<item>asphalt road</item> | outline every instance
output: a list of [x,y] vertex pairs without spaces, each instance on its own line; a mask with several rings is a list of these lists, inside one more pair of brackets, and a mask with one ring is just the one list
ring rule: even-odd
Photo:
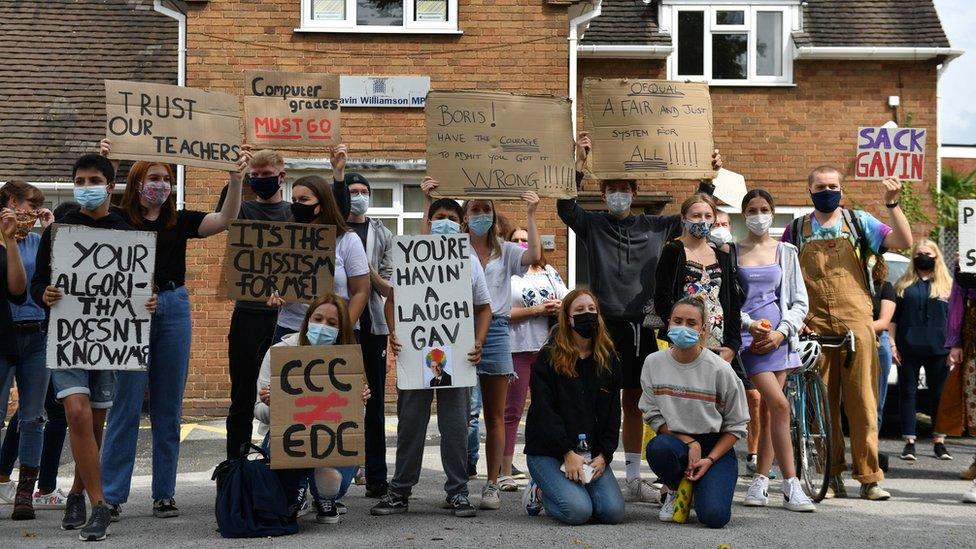
[[[438,507],[443,497],[436,432],[433,428],[425,454],[425,467],[408,514],[390,517],[371,517],[367,510],[376,501],[364,498],[362,487],[353,487],[344,500],[350,510],[340,525],[317,525],[310,516],[303,518],[299,535],[271,540],[225,540],[219,537],[213,517],[214,488],[209,473],[223,455],[223,437],[220,422],[186,425],[176,499],[183,516],[162,520],[151,517],[149,431],[142,430],[132,499],[123,509],[123,521],[113,524],[104,547],[237,547],[246,546],[305,547],[642,547],[665,545],[672,547],[816,547],[976,547],[976,505],[960,504],[960,496],[970,483],[958,479],[958,472],[969,464],[976,449],[973,439],[950,439],[949,448],[957,460],[946,462],[924,455],[914,464],[894,459],[884,487],[894,495],[889,502],[870,502],[857,499],[834,500],[820,504],[817,514],[796,514],[780,509],[779,480],[771,484],[771,508],[746,508],[740,505],[750,478],[740,477],[732,523],[722,530],[710,530],[691,522],[685,525],[663,524],[657,520],[657,508],[646,504],[628,503],[625,523],[614,526],[587,525],[580,527],[562,526],[546,516],[528,517],[520,508],[520,494],[503,494],[502,510],[480,512],[476,518],[458,519]],[[3,547],[63,547],[79,545],[76,534],[59,530],[61,511],[39,511],[36,521],[15,523],[9,519],[10,506],[0,507],[0,538]],[[900,441],[884,440],[881,447],[890,454],[901,450]],[[476,504],[484,476],[469,483]],[[847,490],[856,499],[857,482],[847,479]],[[931,443],[922,439],[919,444],[920,453],[930,452]],[[61,476],[70,472],[70,454],[66,454]],[[623,455],[614,459],[621,479]],[[394,462],[391,435],[389,461]],[[516,456],[516,465],[525,465],[521,456]],[[71,479],[64,477],[60,486],[67,486]]]

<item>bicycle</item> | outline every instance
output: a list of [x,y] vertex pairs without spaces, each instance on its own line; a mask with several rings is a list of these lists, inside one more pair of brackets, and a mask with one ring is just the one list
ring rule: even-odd
[[794,457],[797,474],[807,495],[816,502],[820,502],[827,493],[830,477],[832,441],[831,436],[831,421],[826,386],[819,372],[822,360],[822,347],[847,349],[844,366],[849,368],[855,351],[853,331],[841,336],[820,336],[813,334],[801,336],[800,350],[801,366],[789,374],[784,390],[791,407],[791,436],[793,443]]

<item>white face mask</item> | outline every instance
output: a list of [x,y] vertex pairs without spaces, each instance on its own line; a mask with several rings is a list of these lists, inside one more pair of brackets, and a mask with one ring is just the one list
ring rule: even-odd
[[625,213],[630,209],[632,202],[632,193],[626,192],[613,192],[607,194],[607,203],[609,211],[613,214],[617,215],[621,215]]
[[748,229],[754,234],[758,236],[761,236],[769,231],[773,221],[773,216],[770,214],[760,214],[746,217],[746,224]]
[[716,245],[720,247],[733,242],[734,238],[729,229],[725,227],[719,227],[711,229],[709,236],[709,240]]

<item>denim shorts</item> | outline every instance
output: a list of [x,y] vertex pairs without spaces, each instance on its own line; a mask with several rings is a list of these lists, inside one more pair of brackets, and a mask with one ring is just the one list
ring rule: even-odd
[[494,316],[491,321],[490,327],[483,347],[481,360],[477,367],[477,374],[482,375],[505,375],[510,376],[514,375],[514,368],[511,350],[509,328],[509,318],[505,317]]
[[107,409],[112,407],[115,394],[115,370],[87,370],[75,368],[51,369],[51,380],[58,400],[61,401],[68,396],[76,394],[83,394],[89,396],[91,408],[96,409]]

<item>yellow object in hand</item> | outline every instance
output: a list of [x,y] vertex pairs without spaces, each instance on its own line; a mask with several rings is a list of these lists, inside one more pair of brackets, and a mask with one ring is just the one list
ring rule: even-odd
[[674,509],[673,522],[682,524],[687,522],[693,499],[693,491],[694,483],[687,479],[682,479],[678,486]]

